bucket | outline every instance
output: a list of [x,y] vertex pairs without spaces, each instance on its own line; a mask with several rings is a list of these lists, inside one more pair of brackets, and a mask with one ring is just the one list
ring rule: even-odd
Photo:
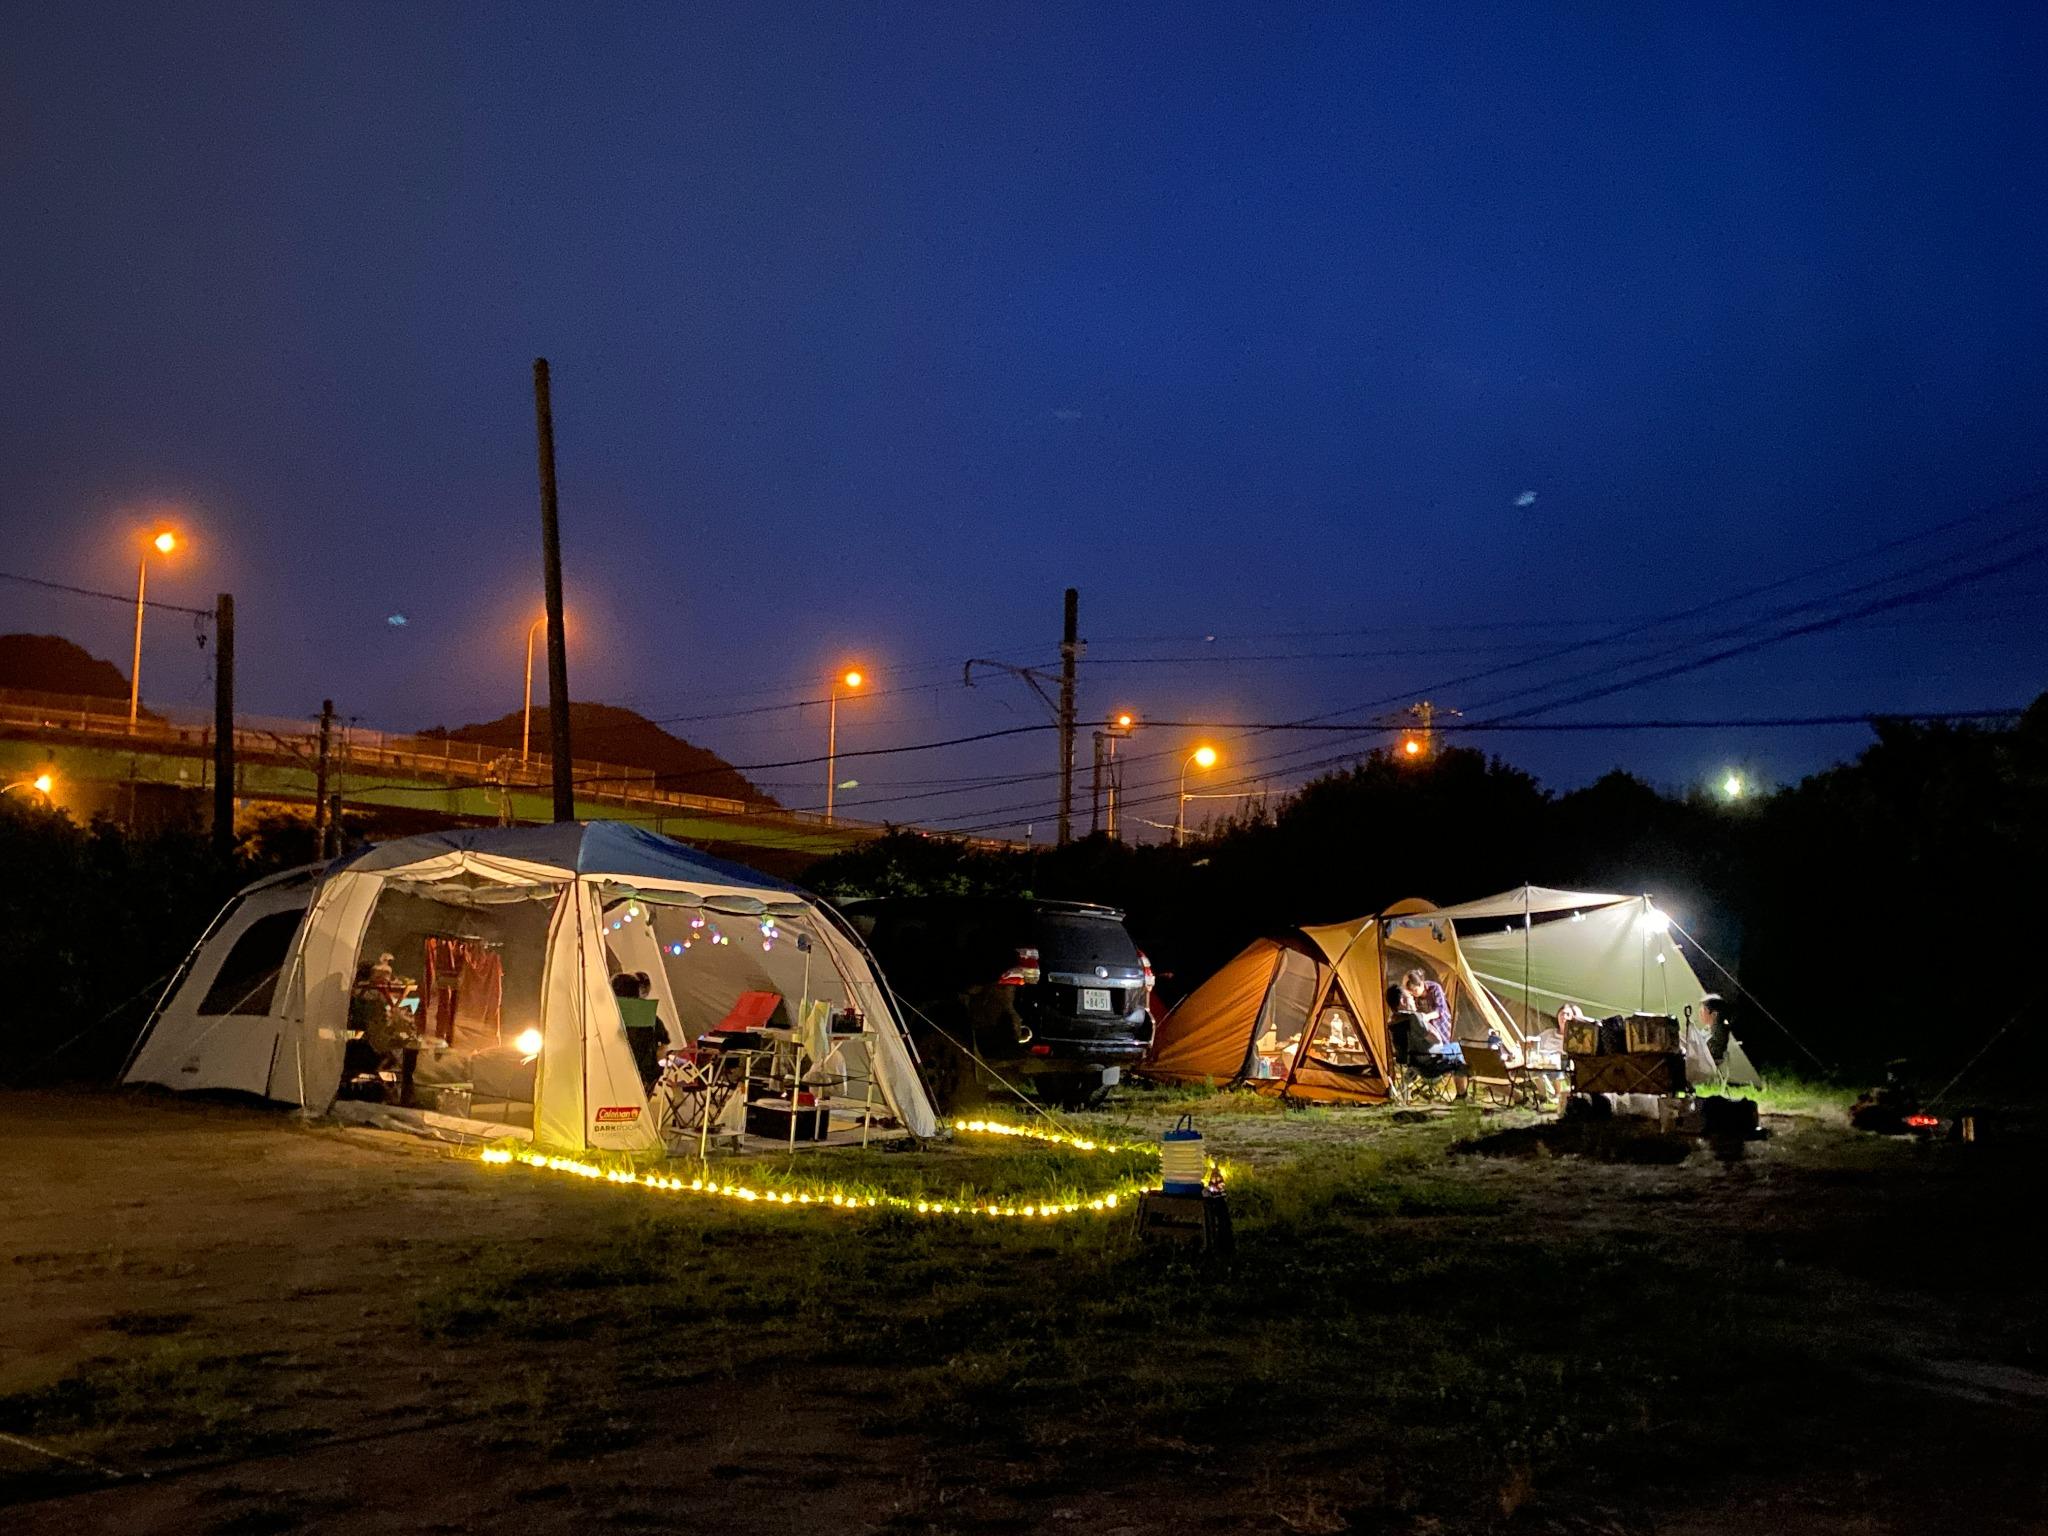
[[1196,1196],[1203,1192],[1206,1178],[1206,1158],[1202,1136],[1192,1126],[1192,1114],[1183,1114],[1172,1129],[1161,1138],[1161,1164],[1163,1193]]

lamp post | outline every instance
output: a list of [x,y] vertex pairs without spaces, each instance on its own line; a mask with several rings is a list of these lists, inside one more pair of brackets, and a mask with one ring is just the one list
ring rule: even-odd
[[178,546],[178,540],[172,532],[165,530],[155,534],[139,559],[133,654],[131,669],[131,695],[127,729],[131,735],[136,732],[139,716],[139,676],[145,607],[147,561],[148,549],[152,547],[161,554],[168,555]]
[[828,720],[827,789],[825,820],[827,825],[833,824],[835,813],[836,779],[836,719],[838,698],[842,687],[849,692],[858,691],[864,684],[864,676],[858,669],[849,669],[833,679],[830,691]]
[[1191,766],[1198,766],[1207,771],[1218,762],[1218,754],[1214,748],[1205,744],[1196,748],[1183,762],[1180,769],[1174,832],[1176,847],[1185,845],[1185,807],[1188,797],[1185,787],[1187,770]]
[[536,634],[545,626],[547,619],[544,613],[529,626],[526,637],[526,646],[524,680],[524,702],[522,732],[521,764],[525,767],[530,757],[531,714],[533,687],[533,665]]
[[52,793],[55,781],[53,773],[45,770],[32,777],[10,783],[0,788],[0,794],[20,789],[26,789],[47,799]]
[[1104,829],[1111,842],[1118,839],[1118,804],[1120,780],[1116,762],[1116,747],[1119,740],[1128,737],[1136,724],[1134,715],[1128,710],[1111,714],[1099,736],[1103,744],[1106,765],[1105,784],[1106,815]]

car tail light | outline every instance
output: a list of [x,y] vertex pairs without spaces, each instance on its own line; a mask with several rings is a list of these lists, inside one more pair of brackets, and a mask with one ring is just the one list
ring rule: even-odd
[[1155,973],[1148,956],[1140,949],[1138,956],[1142,970],[1144,995],[1148,998],[1155,989],[1156,983]]
[[997,978],[1000,985],[1035,985],[1041,981],[1042,975],[1039,950],[1034,947],[1020,947],[1015,950],[1015,963]]

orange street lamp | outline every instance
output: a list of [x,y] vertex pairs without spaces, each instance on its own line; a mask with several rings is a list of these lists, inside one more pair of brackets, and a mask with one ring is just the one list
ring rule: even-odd
[[0,788],[0,793],[10,792],[17,789],[27,789],[48,799],[53,792],[55,781],[54,772],[44,769],[32,777],[14,782]]
[[1120,709],[1106,718],[1104,729],[1096,734],[1098,758],[1097,771],[1105,793],[1106,815],[1102,827],[1111,841],[1118,839],[1118,803],[1121,785],[1116,753],[1117,741],[1129,737],[1137,724],[1134,712]]
[[526,636],[521,762],[523,767],[530,759],[531,716],[533,691],[533,675],[535,640],[537,633],[548,621],[544,613],[529,626]]
[[1422,744],[1418,738],[1411,736],[1404,739],[1402,746],[1402,752],[1410,759],[1418,758],[1422,753],[1423,749]]
[[[138,581],[135,617],[133,658],[131,668],[131,696],[128,723],[129,734],[135,733],[139,715],[139,675],[145,606],[146,578],[148,548],[144,549],[138,565]],[[173,532],[163,529],[149,540],[149,546],[166,557],[177,548],[179,541]]]
[[833,679],[830,691],[828,721],[827,792],[825,819],[827,825],[834,824],[836,784],[836,720],[838,699],[842,688],[851,693],[861,689],[867,681],[859,670],[849,668]]
[[1213,768],[1219,760],[1219,753],[1211,746],[1203,744],[1190,753],[1181,766],[1177,799],[1175,830],[1175,846],[1185,846],[1185,806],[1188,796],[1185,787],[1186,774],[1189,767],[1194,766],[1207,770]]

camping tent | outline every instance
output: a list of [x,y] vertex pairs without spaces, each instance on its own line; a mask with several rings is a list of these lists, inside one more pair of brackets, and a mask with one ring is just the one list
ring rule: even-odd
[[1473,969],[1525,1035],[1551,1027],[1558,1009],[1569,1001],[1593,1017],[1646,1012],[1681,1018],[1708,992],[1670,935],[1670,920],[1648,897],[1527,887],[1438,910],[1458,927],[1462,951]]
[[[1461,947],[1474,972],[1526,1037],[1551,1027],[1557,1011],[1569,1001],[1593,1018],[1646,1011],[1695,1024],[1697,1006],[1708,991],[1671,935],[1672,921],[1649,897],[1528,887],[1438,910],[1458,927]],[[1717,1063],[1703,1033],[1687,1030],[1688,1073],[1696,1084],[1713,1080],[1753,1085],[1762,1081],[1738,1040],[1727,1040]]]
[[623,823],[595,822],[441,832],[384,843],[327,867],[296,870],[247,888],[221,913],[191,954],[139,1041],[123,1080],[182,1089],[234,1089],[325,1113],[343,1089],[353,1001],[375,971],[398,976],[433,1050],[419,1053],[419,1083],[457,1082],[495,1107],[487,1117],[548,1146],[649,1151],[662,1142],[610,977],[618,971],[647,971],[660,1014],[690,1037],[719,1023],[743,992],[777,997],[776,1022],[798,1023],[804,1001],[861,1013],[868,1073],[889,1113],[915,1135],[932,1135],[937,1121],[884,984],[858,941],[828,907],[785,883]]
[[1385,1102],[1393,1069],[1384,1002],[1386,986],[1410,969],[1420,968],[1446,989],[1459,1039],[1482,1042],[1495,1035],[1517,1050],[1521,1036],[1465,963],[1454,928],[1427,902],[1412,900],[1351,923],[1306,927],[1254,942],[1178,1005],[1160,1025],[1141,1072],[1150,1079],[1172,1082],[1245,1083],[1286,1098],[1322,1102]]

